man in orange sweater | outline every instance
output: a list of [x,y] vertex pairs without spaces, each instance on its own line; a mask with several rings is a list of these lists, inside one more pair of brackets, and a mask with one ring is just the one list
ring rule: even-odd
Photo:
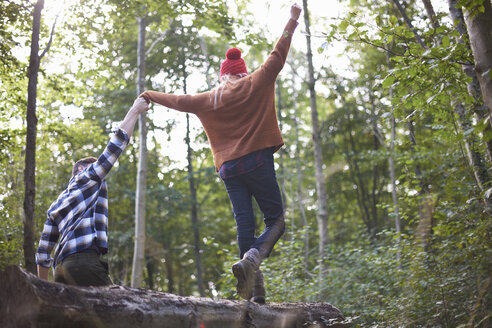
[[[231,48],[227,52],[220,71],[221,83],[214,90],[194,95],[175,95],[152,91],[146,91],[140,95],[149,102],[154,102],[176,110],[195,114],[201,121],[209,140],[216,168],[224,183],[232,204],[237,227],[237,236],[240,254],[240,261],[234,264],[232,269],[237,281],[237,291],[241,297],[259,303],[265,303],[265,291],[263,285],[263,275],[259,268],[261,261],[269,256],[271,251],[285,229],[283,205],[274,169],[273,154],[284,145],[278,124],[275,107],[275,81],[285,63],[289,50],[293,33],[298,24],[301,8],[295,3],[290,9],[290,17],[274,49],[261,67],[249,76],[240,49]],[[259,237],[255,238],[255,227],[252,198],[255,198],[264,216],[265,229]]]

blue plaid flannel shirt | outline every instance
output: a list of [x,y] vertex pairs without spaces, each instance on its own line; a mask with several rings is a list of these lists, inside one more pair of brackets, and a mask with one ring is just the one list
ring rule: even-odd
[[[102,254],[107,253],[108,248],[107,235],[108,213],[108,196],[105,178],[129,142],[129,137],[124,130],[118,129],[111,138],[108,144],[98,159],[84,170],[70,179],[68,186],[51,205],[47,212],[47,217],[36,255],[36,264],[46,267],[55,266],[67,256],[87,249],[97,247]],[[51,253],[56,244],[56,248],[53,259]],[[60,242],[57,243],[60,236]]]

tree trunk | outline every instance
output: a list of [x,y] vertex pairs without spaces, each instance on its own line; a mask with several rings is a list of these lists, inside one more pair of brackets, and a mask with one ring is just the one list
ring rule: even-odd
[[166,328],[186,327],[195,328],[239,328],[243,327],[272,328],[346,327],[342,313],[336,308],[327,303],[275,303],[260,305],[245,301],[215,300],[207,298],[186,297],[140,289],[117,286],[99,287],[76,287],[43,280],[15,266],[11,266],[0,274],[0,278],[6,285],[0,289],[0,326],[7,328],[14,327],[101,327],[136,328],[140,327],[151,328],[155,327]]
[[164,255],[166,271],[167,275],[167,290],[170,294],[175,292],[174,281],[174,276],[173,255],[170,247],[169,245],[165,245],[165,255]]
[[295,158],[297,178],[297,201],[301,217],[302,226],[304,229],[304,266],[305,276],[308,277],[309,275],[309,269],[308,265],[309,257],[309,228],[304,208],[303,190],[302,185],[303,181],[303,177],[301,165],[300,152],[299,128],[298,119],[299,121],[298,104],[297,99],[298,95],[295,87],[294,89],[293,99],[294,117],[295,143]]
[[[189,114],[186,112],[186,125],[187,123],[185,141],[187,146],[188,178],[190,191],[191,211],[191,221],[194,239],[194,247],[197,283],[200,296],[205,296],[205,292],[203,279],[199,232],[198,215],[198,211],[197,190],[196,192],[194,173],[192,159],[192,151],[190,135],[190,129]],[[187,76],[185,59],[185,55],[182,55],[183,87],[185,95],[187,93]]]
[[37,91],[38,75],[40,63],[39,50],[39,42],[41,19],[41,12],[44,6],[44,0],[40,0],[34,5],[32,34],[31,49],[28,72],[28,94],[26,119],[27,123],[26,132],[26,145],[25,158],[24,181],[25,190],[23,206],[24,210],[24,239],[23,244],[25,267],[29,272],[36,273],[34,232],[35,226],[34,214],[35,206],[35,178],[36,156],[36,144],[37,124],[36,109]]
[[[286,190],[285,185],[286,177],[285,179],[284,158],[284,150],[285,149],[281,148],[278,153],[279,153],[279,160],[278,162],[279,166],[278,175],[282,201],[284,210],[284,212],[287,207]],[[279,79],[276,82],[276,90],[277,96],[276,94],[277,102],[277,117],[279,124],[279,128],[281,132],[283,128],[282,114],[283,106],[282,102],[281,85]],[[295,226],[291,225],[291,230]]]
[[186,115],[187,128],[186,133],[187,157],[188,163],[188,176],[190,192],[191,204],[191,221],[194,239],[194,245],[195,261],[197,277],[197,283],[200,295],[201,297],[205,296],[205,293],[202,275],[202,269],[199,232],[198,219],[197,199],[196,192],[195,182],[193,170],[192,159],[192,151],[190,139],[190,132],[189,115],[187,112]]
[[[468,92],[475,100],[477,104],[483,102],[482,91],[481,93],[480,85],[475,68],[471,63],[462,64],[462,70],[472,80],[467,85]],[[457,41],[463,43],[469,48],[469,44],[464,42],[463,39],[468,37],[466,27],[462,10],[457,7],[457,0],[448,0],[450,15],[453,21],[456,25],[455,26],[461,37]],[[483,105],[475,105],[473,110],[478,121],[482,121],[488,114],[488,108]],[[488,161],[489,165],[492,164],[492,139],[484,138],[483,142],[486,144],[486,149],[488,157]],[[487,125],[484,131],[484,135],[489,135],[492,129],[491,125]]]
[[362,176],[357,158],[353,158],[351,154],[357,154],[358,152],[356,148],[355,141],[353,137],[353,133],[350,115],[350,113],[346,112],[346,120],[349,124],[346,141],[348,145],[345,151],[346,160],[349,166],[349,170],[352,182],[355,186],[357,186],[356,190],[357,202],[361,213],[361,217],[363,221],[366,226],[368,234],[373,237],[375,233],[375,227],[372,220],[368,205],[368,193],[366,190],[366,186],[362,177]]
[[[397,234],[397,238],[398,250],[396,255],[398,262],[401,257],[400,243],[401,245],[401,228],[398,199],[397,192],[396,177],[394,161],[395,155],[396,126],[396,119],[394,113],[394,105],[391,105],[391,124],[390,147],[390,152],[388,161],[389,163],[389,170],[392,188],[392,195],[393,207],[395,223],[395,230]],[[389,52],[386,52],[386,56],[388,69],[389,72],[391,70],[390,57]],[[393,89],[391,86],[389,93],[390,100],[392,103],[393,95]]]
[[[139,117],[139,153],[137,173],[135,209],[135,239],[132,272],[131,287],[140,287],[143,279],[143,274],[146,233],[145,232],[146,179],[148,158],[147,141],[147,136],[146,113],[142,113]],[[138,53],[137,58],[138,73],[137,80],[137,95],[141,94],[144,90],[145,86],[145,31],[146,23],[144,17],[138,18],[139,27],[139,31],[137,49]]]
[[[492,112],[492,38],[491,34],[492,28],[492,11],[491,0],[483,0],[483,12],[478,12],[478,6],[471,9],[465,12],[465,20],[469,36],[472,51],[475,63],[475,69],[482,92],[483,101],[488,110],[490,116]],[[492,126],[492,121],[489,117],[489,121]]]
[[435,14],[431,0],[423,0],[424,6],[428,16],[431,21],[432,25],[433,28],[436,29],[439,27],[439,24]]
[[328,239],[328,233],[327,229],[328,219],[328,215],[326,205],[326,187],[323,169],[323,161],[321,139],[318,119],[318,115],[316,98],[314,70],[312,57],[310,27],[309,14],[307,6],[307,0],[303,0],[303,7],[306,32],[307,50],[307,54],[309,77],[308,88],[309,86],[312,126],[312,133],[315,161],[315,170],[317,193],[317,201],[318,205],[317,212],[317,217],[319,233],[319,257],[322,261],[326,256],[325,249]]

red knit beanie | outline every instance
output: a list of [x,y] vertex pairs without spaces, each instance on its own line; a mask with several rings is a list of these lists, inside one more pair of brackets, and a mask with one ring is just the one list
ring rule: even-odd
[[237,75],[243,73],[248,74],[247,70],[246,65],[244,61],[241,57],[241,51],[236,48],[229,48],[226,53],[226,59],[221,63],[220,77],[226,74]]

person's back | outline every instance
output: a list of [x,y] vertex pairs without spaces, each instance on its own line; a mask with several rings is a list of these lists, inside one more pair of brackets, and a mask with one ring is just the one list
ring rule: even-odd
[[[221,84],[211,91],[193,95],[176,95],[151,91],[146,91],[140,95],[145,99],[180,111],[194,113],[200,120],[207,134],[211,147],[216,168],[225,186],[232,204],[237,227],[237,236],[240,260],[232,266],[233,273],[237,279],[237,290],[240,297],[260,303],[265,303],[265,290],[263,284],[263,275],[259,267],[262,260],[268,257],[274,246],[285,230],[285,221],[283,211],[283,204],[275,173],[273,155],[283,144],[275,109],[275,81],[285,62],[301,10],[300,6],[295,4],[291,7],[290,18],[274,49],[261,68],[249,75],[239,49],[231,47],[226,54],[226,59],[222,62],[220,72]],[[264,216],[265,229],[259,237],[255,236],[255,220],[251,197],[254,197]]]

